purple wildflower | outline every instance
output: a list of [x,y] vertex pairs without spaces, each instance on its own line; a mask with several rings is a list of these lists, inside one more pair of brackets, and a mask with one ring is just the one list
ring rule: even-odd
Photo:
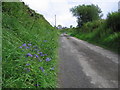
[[22,48],[22,46],[18,47],[21,48]]
[[28,64],[25,65],[27,66],[32,65],[28,63]]
[[46,61],[50,61],[51,59],[50,58],[46,58]]
[[44,40],[44,42],[47,42],[47,40]]
[[28,52],[27,56],[33,57],[33,55],[29,53]]
[[44,56],[44,54],[39,55],[42,56]]
[[53,67],[51,68],[50,69],[50,70],[54,70],[54,67]]
[[22,45],[22,46],[26,46],[26,43]]
[[35,84],[35,86],[41,86],[39,84]]
[[43,67],[39,67],[40,71],[41,69],[43,73],[44,72],[44,68]]
[[33,44],[28,44],[28,46],[31,46]]
[[38,51],[38,49],[34,49],[34,51]]
[[25,47],[25,49],[31,48],[29,47]]
[[39,56],[35,54],[34,54],[37,59]]
[[44,56],[47,56],[47,54],[44,54]]
[[42,52],[38,53],[41,54],[42,54]]
[[40,54],[39,52],[40,56],[44,56],[44,55],[41,51]]

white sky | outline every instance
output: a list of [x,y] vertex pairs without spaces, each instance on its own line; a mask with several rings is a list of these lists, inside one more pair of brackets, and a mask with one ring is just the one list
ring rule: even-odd
[[24,2],[32,9],[41,14],[44,15],[44,16],[49,23],[50,21],[50,24],[54,26],[55,24],[55,15],[56,15],[56,19],[57,23],[56,24],[59,25],[65,26],[69,27],[71,25],[76,26],[77,24],[76,20],[77,20],[74,16],[73,18],[71,11],[70,13],[70,8],[71,8],[78,5],[87,4],[93,4],[98,5],[101,9],[104,16],[102,17],[105,19],[107,14],[109,13],[107,12],[111,12],[118,11],[118,1],[120,0],[21,0]]

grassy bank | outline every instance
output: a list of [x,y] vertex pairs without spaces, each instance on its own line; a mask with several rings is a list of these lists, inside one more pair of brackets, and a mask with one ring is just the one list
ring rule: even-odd
[[62,31],[65,32],[65,31],[68,32],[69,35],[73,36],[86,41],[102,47],[110,50],[116,53],[119,53],[120,55],[119,44],[120,32],[118,31],[119,32],[115,32],[112,28],[108,28],[106,24],[106,20],[99,20],[95,21],[86,23],[80,28],[72,29],[67,29]]
[[2,87],[5,88],[52,88],[56,87],[57,83],[56,82],[56,71],[57,57],[58,37],[58,33],[45,19],[42,15],[36,13],[26,5],[24,3],[20,2],[5,2],[3,3],[2,4],[2,27],[3,31],[2,54],[2,81],[3,79]]

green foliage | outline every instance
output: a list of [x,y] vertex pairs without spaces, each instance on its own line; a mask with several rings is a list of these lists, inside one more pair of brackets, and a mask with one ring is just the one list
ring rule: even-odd
[[104,20],[95,20],[97,21],[88,22],[84,24],[81,28],[81,31],[86,32],[92,32],[105,22]]
[[85,4],[77,6],[76,6],[70,9],[70,11],[74,14],[72,15],[77,17],[78,27],[80,27],[85,23],[87,22],[96,20],[101,18],[102,14],[100,13],[102,12],[99,7],[94,5],[95,4],[89,5],[83,5]]
[[57,53],[58,41],[57,43],[58,37],[58,32],[47,22],[43,16],[36,13],[23,3],[19,2],[19,3],[8,2],[4,2],[3,4],[2,2],[3,9],[2,14],[3,18],[2,19],[3,34],[2,45],[3,43],[2,52],[2,64],[3,68],[2,77],[3,84],[2,85],[3,88],[55,88],[57,83],[56,71],[57,66],[56,68],[57,60],[56,62],[57,57]]
[[67,30],[69,34],[70,35],[74,36],[78,38],[89,42],[94,44],[98,45],[107,49],[109,49],[115,52],[120,53],[119,48],[119,43],[120,33],[118,32],[113,32],[115,31],[111,28],[107,28],[106,25],[106,20],[95,20],[97,21],[88,22],[84,24],[81,28],[77,28],[72,30]]
[[114,13],[109,13],[107,17],[106,23],[108,28],[114,29],[112,30],[115,32],[120,32],[120,12],[112,12]]

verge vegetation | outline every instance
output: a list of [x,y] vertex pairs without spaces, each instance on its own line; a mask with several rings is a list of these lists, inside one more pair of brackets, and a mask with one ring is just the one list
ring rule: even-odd
[[[89,16],[95,13],[91,13],[94,11],[91,12],[91,9],[89,10],[90,5],[84,6],[86,5],[81,6],[78,6],[71,9],[72,12],[74,16],[76,16],[78,20],[78,24],[77,28],[70,28],[61,30],[60,32],[66,32],[70,35],[78,38],[89,42],[105,48],[113,51],[120,54],[120,26],[120,12],[113,12],[108,14],[106,19],[103,19],[105,20],[99,18],[95,20],[90,20],[93,18]],[[85,14],[85,15],[87,15],[85,16],[90,18],[88,18],[83,17],[81,16]],[[85,23],[80,23],[79,21],[83,22]],[[89,13],[90,14],[86,14],[88,11]],[[94,7],[96,6],[92,5],[90,6],[94,6]],[[98,8],[97,6],[98,10],[101,10]],[[85,11],[87,8],[87,11],[85,12]],[[80,11],[78,10],[83,10],[81,11]],[[97,14],[96,18],[98,16]],[[92,10],[94,10],[93,8]],[[82,11],[83,11],[84,11],[83,13]],[[97,12],[96,10],[95,12]],[[99,15],[99,12],[98,13]]]
[[5,88],[55,88],[57,84],[56,82],[57,78],[57,66],[56,68],[57,62],[57,56],[58,38],[58,34],[57,30],[50,25],[45,19],[44,17],[28,7],[28,6],[21,2],[3,2],[2,5],[2,27],[3,31],[2,52],[2,82],[3,80],[2,87]]

